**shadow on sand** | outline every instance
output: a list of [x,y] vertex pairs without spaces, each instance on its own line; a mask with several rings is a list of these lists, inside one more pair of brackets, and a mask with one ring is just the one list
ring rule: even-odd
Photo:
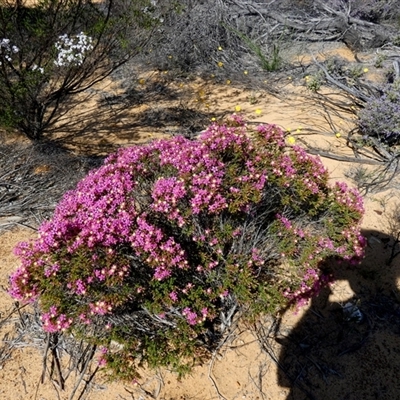
[[400,257],[393,260],[390,265],[386,265],[395,242],[394,238],[379,232],[369,230],[362,233],[369,239],[365,258],[359,267],[351,267],[345,264],[339,265],[333,272],[336,280],[331,289],[327,288],[321,292],[295,326],[285,323],[284,316],[264,338],[263,347],[267,352],[280,355],[276,358],[279,368],[278,382],[281,387],[291,388],[287,400],[319,399],[340,400],[391,400],[400,398],[400,298]]

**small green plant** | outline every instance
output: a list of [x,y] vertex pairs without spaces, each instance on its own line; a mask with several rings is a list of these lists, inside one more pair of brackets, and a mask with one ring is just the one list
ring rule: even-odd
[[325,66],[328,72],[332,75],[339,76],[343,76],[344,72],[344,66],[345,66],[344,62],[340,59],[333,57],[334,58],[330,58],[325,62]]
[[396,36],[395,36],[392,42],[394,46],[396,46],[400,47],[400,35]]
[[375,176],[374,172],[368,169],[367,167],[363,166],[358,166],[351,168],[345,175],[353,180],[359,190],[364,188],[373,180]]
[[384,63],[387,59],[387,56],[383,54],[378,54],[375,60],[374,66],[377,68],[382,68]]
[[368,72],[368,68],[364,67],[361,65],[353,65],[355,66],[351,66],[347,71],[347,74],[350,79],[354,79],[356,80],[360,78],[367,72]]
[[306,76],[305,78],[305,82],[306,86],[309,90],[313,92],[317,92],[321,87],[324,81],[324,77],[323,73],[320,71],[315,74],[310,76]]
[[257,93],[253,92],[251,92],[251,94],[247,97],[250,104],[250,105],[254,105],[259,103],[259,99],[258,98]]
[[239,31],[231,27],[228,28],[233,31],[237,36],[245,42],[248,47],[257,57],[260,63],[261,68],[269,72],[273,72],[278,70],[282,63],[282,59],[280,55],[280,51],[277,43],[272,44],[272,49],[268,55],[266,55],[260,45],[256,43],[246,35]]

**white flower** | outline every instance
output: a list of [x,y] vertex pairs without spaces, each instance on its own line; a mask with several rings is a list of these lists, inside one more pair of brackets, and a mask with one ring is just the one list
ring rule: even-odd
[[2,40],[1,38],[0,46],[5,48],[9,49],[9,44],[10,40],[9,39],[3,38]]
[[44,68],[40,67],[39,67],[35,64],[34,64],[31,69],[32,71],[36,71],[36,70],[42,74],[44,73]]
[[92,46],[93,39],[82,32],[75,36],[76,37],[69,38],[66,34],[59,36],[59,40],[55,43],[55,47],[58,51],[58,55],[56,60],[54,60],[54,64],[57,66],[82,65],[87,53],[95,48]]

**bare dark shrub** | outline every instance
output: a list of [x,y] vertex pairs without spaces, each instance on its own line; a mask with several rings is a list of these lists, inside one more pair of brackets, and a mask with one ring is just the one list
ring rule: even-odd
[[349,16],[373,23],[378,23],[390,20],[393,21],[400,15],[400,0],[333,0],[327,4],[338,10],[345,11]]
[[[265,61],[277,59],[276,43],[270,39],[268,27],[257,12],[243,9],[241,2],[221,1],[214,1],[208,0],[199,2],[185,1],[180,2],[180,7],[171,8],[163,14],[163,23],[149,57],[154,66],[160,69],[178,69],[184,72],[211,71],[218,76],[223,76],[229,73],[240,71],[243,75],[243,69],[264,69]],[[275,71],[279,67],[278,63],[273,63]]]

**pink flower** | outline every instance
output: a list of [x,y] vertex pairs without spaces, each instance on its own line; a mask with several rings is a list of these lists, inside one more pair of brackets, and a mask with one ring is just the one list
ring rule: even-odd
[[178,301],[178,296],[176,292],[174,291],[170,293],[169,296],[173,302],[174,302]]
[[189,307],[187,307],[182,310],[182,315],[186,317],[186,319],[190,326],[191,325],[195,325],[198,323],[197,319],[198,317],[196,313],[192,311]]

